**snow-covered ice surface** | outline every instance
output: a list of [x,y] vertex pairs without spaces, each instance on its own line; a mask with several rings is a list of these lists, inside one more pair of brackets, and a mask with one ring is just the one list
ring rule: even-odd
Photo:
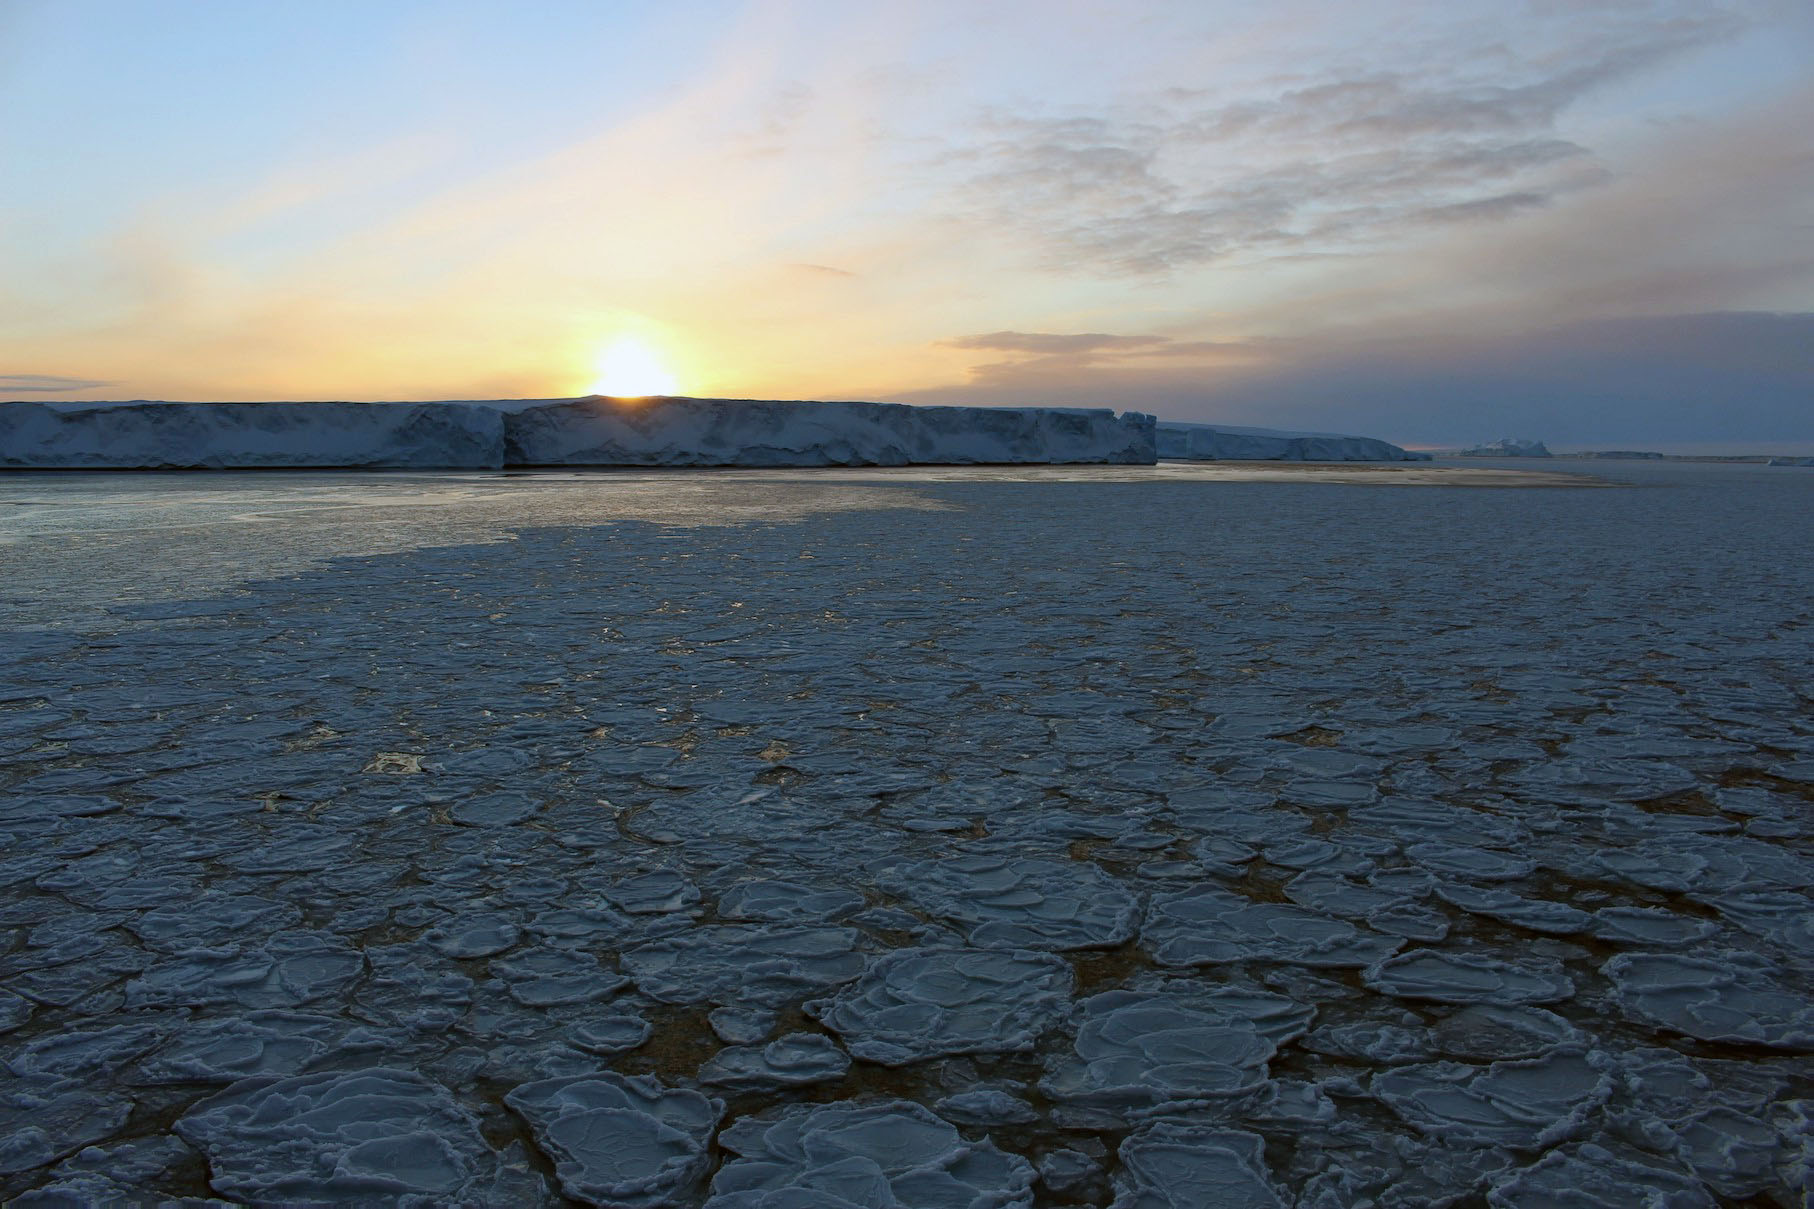
[[0,1198],[31,1206],[212,1198],[251,1204],[915,1206],[1801,1206],[1814,1152],[1814,480],[1760,467],[1598,463],[1624,490],[1391,491],[1291,482],[941,472],[927,477],[351,476],[8,480],[0,568]]
[[1156,459],[1153,416],[1100,409],[929,407],[860,402],[808,402],[670,397],[624,400],[591,397],[567,399],[446,401],[403,403],[299,402],[0,402],[0,468],[93,469],[293,468],[322,467],[473,469],[518,466],[831,466],[1016,463],[1151,463]]
[[1160,421],[1156,427],[1157,453],[1160,458],[1191,461],[1205,460],[1324,462],[1431,461],[1428,453],[1413,452],[1381,439],[1320,432],[1302,432],[1230,425]]

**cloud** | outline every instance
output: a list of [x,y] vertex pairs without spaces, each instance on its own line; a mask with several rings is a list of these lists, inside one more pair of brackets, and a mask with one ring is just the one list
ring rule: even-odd
[[1518,40],[1482,39],[1478,28],[1393,38],[1414,68],[1324,66],[1334,79],[1274,84],[1271,96],[1225,98],[1203,90],[1165,89],[1105,113],[994,112],[981,125],[987,137],[950,153],[950,162],[968,174],[959,193],[983,220],[1011,230],[1046,269],[1135,276],[1165,274],[1243,254],[1275,255],[1362,248],[1419,225],[1496,221],[1607,180],[1591,150],[1554,132],[1562,112],[1591,93],[1739,31],[1744,24],[1730,13],[1685,6],[1609,9],[1531,23]]
[[108,385],[108,382],[54,375],[28,374],[0,374],[0,392],[33,393],[48,393],[82,391]]
[[807,274],[830,277],[854,278],[860,275],[854,272],[831,266],[813,263],[794,262],[789,264],[788,268]]
[[1167,338],[1158,336],[1125,336],[1102,333],[1085,333],[1067,334],[998,331],[941,341],[943,347],[1043,354],[1080,354],[1146,347],[1167,343]]

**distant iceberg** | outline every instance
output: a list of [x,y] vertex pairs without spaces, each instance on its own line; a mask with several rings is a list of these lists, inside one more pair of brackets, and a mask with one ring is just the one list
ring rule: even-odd
[[1542,441],[1502,438],[1497,441],[1461,451],[1459,456],[1505,458],[1515,457],[1538,458],[1548,458],[1553,456]]
[[774,467],[1020,463],[1150,464],[1156,461],[1155,420],[1146,414],[1081,409],[932,407],[856,402],[799,402],[679,398],[617,400],[598,398],[387,403],[313,402],[224,403],[27,401],[0,403],[0,467],[50,469],[399,468],[422,469],[494,469],[506,466],[685,466]]
[[1221,460],[1323,462],[1382,461],[1429,461],[1429,454],[1409,451],[1380,439],[1328,433],[1286,431],[1262,428],[1173,422],[1157,423],[1158,457],[1167,460]]

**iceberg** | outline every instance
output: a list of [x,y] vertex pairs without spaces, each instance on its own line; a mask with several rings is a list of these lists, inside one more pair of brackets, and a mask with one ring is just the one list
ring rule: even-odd
[[1152,464],[1157,459],[1153,417],[1100,409],[931,407],[859,402],[796,402],[665,397],[632,400],[592,397],[569,399],[363,403],[341,402],[107,402],[29,401],[0,403],[0,469],[212,469],[273,468],[494,469],[510,466],[673,467],[788,467],[1062,463]]
[[1158,458],[1169,460],[1201,461],[1220,460],[1322,462],[1384,461],[1427,461],[1431,455],[1406,450],[1380,439],[1339,434],[1291,431],[1212,424],[1167,422],[1156,423]]
[[1512,457],[1549,458],[1553,456],[1542,441],[1502,438],[1496,441],[1460,451],[1459,457],[1476,457],[1507,458]]

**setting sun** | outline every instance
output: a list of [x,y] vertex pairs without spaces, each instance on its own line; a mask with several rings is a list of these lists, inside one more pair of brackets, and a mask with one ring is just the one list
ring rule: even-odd
[[589,393],[615,397],[643,397],[679,394],[678,381],[655,350],[641,340],[626,336],[617,339],[601,351],[595,364],[597,376],[588,389]]

